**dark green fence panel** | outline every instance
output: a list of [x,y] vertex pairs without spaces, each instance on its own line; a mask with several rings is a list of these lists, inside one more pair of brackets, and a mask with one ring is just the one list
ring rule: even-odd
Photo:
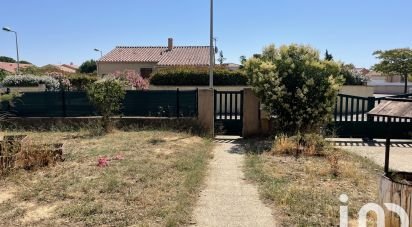
[[368,116],[367,113],[384,100],[394,98],[408,98],[412,97],[412,94],[398,95],[379,98],[371,97],[366,98],[362,97],[339,94],[336,102],[333,120],[334,120],[327,128],[331,134],[341,137],[366,138],[386,138],[388,132],[392,138],[401,139],[410,139],[412,136],[412,119],[404,118],[391,118],[389,123],[389,118]]
[[65,92],[65,102],[66,104],[65,113],[67,117],[74,117],[89,116],[93,116],[97,115],[97,113],[94,107],[90,102],[88,98],[87,93],[83,92]]
[[[70,92],[26,92],[21,97],[17,98],[14,105],[10,106],[6,103],[2,103],[2,110],[8,111],[13,115],[19,117],[73,117],[96,116],[97,112],[93,105],[89,101],[86,92]],[[158,117],[193,117],[197,116],[197,91],[182,91],[177,90],[173,91],[127,91],[121,110],[120,115],[129,116]]]
[[60,92],[25,92],[22,96],[18,98],[14,101],[14,105],[10,107],[10,113],[17,116],[22,117],[59,117],[63,116],[63,112],[62,93]]
[[164,117],[176,117],[176,91],[127,91],[124,102],[122,111],[123,115],[128,116],[144,116],[151,117],[149,116]]

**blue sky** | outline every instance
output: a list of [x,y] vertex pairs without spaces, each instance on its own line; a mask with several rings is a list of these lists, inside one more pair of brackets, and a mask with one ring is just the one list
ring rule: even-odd
[[[106,53],[118,45],[167,45],[167,37],[173,37],[176,45],[208,45],[209,29],[209,0],[35,0],[2,0],[0,19],[0,26],[9,26],[18,31],[21,60],[28,60],[39,66],[51,63],[56,64],[73,62],[78,65],[85,60],[98,58],[99,54],[92,50],[98,47]],[[261,51],[264,46],[273,43],[277,45],[294,43],[309,44],[323,52],[327,49],[338,59],[362,67],[371,67],[376,61],[372,54],[373,50],[412,46],[412,19],[409,14],[412,7],[412,0],[348,0],[342,1],[328,0],[215,0],[215,35],[218,40],[218,47],[223,50],[228,62],[238,62],[241,55],[250,56]],[[0,31],[0,55],[15,57],[14,35]]]

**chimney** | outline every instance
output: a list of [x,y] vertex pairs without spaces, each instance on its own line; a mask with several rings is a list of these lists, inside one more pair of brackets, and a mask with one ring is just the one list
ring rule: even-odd
[[173,47],[173,38],[169,38],[168,41],[168,51],[172,51]]

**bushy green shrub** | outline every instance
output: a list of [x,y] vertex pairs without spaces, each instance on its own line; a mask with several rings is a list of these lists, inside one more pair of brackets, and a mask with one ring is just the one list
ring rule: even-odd
[[367,83],[367,78],[361,74],[356,72],[352,66],[350,65],[342,65],[341,68],[341,73],[345,81],[344,80],[344,85],[363,85],[366,81]]
[[26,87],[37,86],[41,84],[45,84],[46,88],[46,90],[51,91],[56,91],[60,89],[60,84],[58,80],[53,78],[49,76],[45,76],[23,75],[10,75],[12,76],[8,76],[2,81],[3,85],[3,86],[10,87]]
[[4,80],[4,79],[8,74],[8,72],[2,69],[0,69],[0,82]]
[[334,108],[335,100],[343,80],[340,74],[341,70],[339,64],[333,61],[329,61],[321,60],[318,51],[308,46],[294,45],[282,46],[276,49],[274,45],[266,47],[260,57],[249,59],[245,64],[245,69],[249,77],[249,81],[258,97],[259,97],[267,110],[283,132],[289,134],[294,134],[316,130],[320,126],[328,122],[331,118],[331,114]]
[[106,132],[110,132],[112,128],[111,118],[114,114],[120,110],[122,102],[125,96],[125,91],[123,88],[123,83],[118,80],[107,78],[108,79],[103,79],[95,82],[87,89],[87,93],[90,100],[96,108],[102,117],[102,125]]
[[88,86],[89,86],[98,80],[98,79],[97,75],[87,74],[73,74],[68,76],[67,77],[67,78],[70,82],[71,88],[75,90],[86,90]]
[[[150,79],[150,84],[155,85],[183,86],[205,86],[209,85],[209,72],[207,68],[178,67],[176,68],[171,68],[161,69],[154,73],[153,74]],[[220,68],[214,69],[214,86],[243,86],[247,85],[248,80],[246,74],[242,71],[231,71],[226,69]]]

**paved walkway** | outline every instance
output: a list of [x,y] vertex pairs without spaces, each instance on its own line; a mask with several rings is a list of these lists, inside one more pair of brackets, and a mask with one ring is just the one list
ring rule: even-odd
[[[361,140],[357,139],[335,139],[331,140],[334,141],[336,146],[340,147],[348,151],[356,154],[370,159],[379,165],[384,166],[385,152],[385,140],[377,140],[371,143],[365,143]],[[405,171],[412,172],[412,140],[393,140],[392,143],[390,153],[390,160],[389,167],[394,170],[401,171]]]
[[206,187],[202,192],[199,200],[194,212],[194,219],[193,226],[205,226],[209,227],[216,226],[221,227],[244,226],[257,226],[261,227],[270,226],[276,226],[274,218],[271,209],[265,206],[260,200],[256,186],[245,181],[244,175],[242,169],[244,158],[241,147],[238,140],[216,140],[214,152],[214,158],[210,164],[208,176],[206,180]]

